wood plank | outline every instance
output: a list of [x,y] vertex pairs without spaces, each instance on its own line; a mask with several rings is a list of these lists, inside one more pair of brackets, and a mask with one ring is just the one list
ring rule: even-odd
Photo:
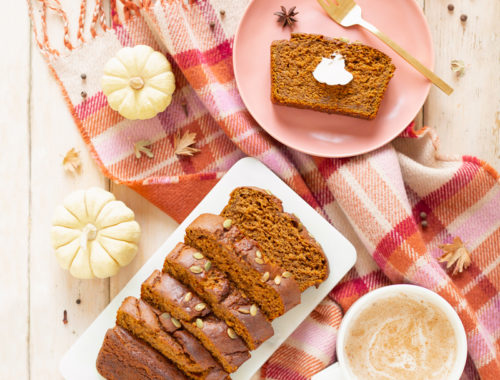
[[[120,200],[126,203],[134,212],[137,220],[141,227],[141,239],[138,252],[136,257],[126,268],[122,268],[118,274],[110,279],[110,300],[125,286],[130,279],[156,251],[168,237],[177,227],[178,223],[162,211],[134,191],[125,186],[110,182],[110,191]],[[122,4],[118,3],[118,11],[122,15]]]
[[[475,155],[490,162],[495,168],[500,169],[500,135],[493,130],[500,124],[499,118],[500,104],[499,90],[500,86],[500,74],[499,67],[500,57],[498,20],[500,16],[500,1],[472,2],[468,0],[458,0],[447,2],[425,0],[425,12],[432,31],[436,56],[436,72],[455,88],[455,92],[448,97],[436,88],[432,89],[424,110],[424,123],[437,129],[441,144],[441,151],[446,154]],[[450,64],[453,59],[463,60],[466,67],[465,75],[459,78],[450,70]],[[453,3],[454,11],[450,12],[447,8],[447,3]],[[463,14],[467,15],[467,21],[462,23],[459,17]]]
[[[32,203],[31,211],[32,223],[32,232],[30,242],[30,292],[31,296],[30,315],[31,337],[30,341],[31,361],[30,375],[34,379],[61,379],[58,370],[60,358],[77,338],[93,321],[109,301],[109,280],[77,280],[59,267],[50,244],[49,235],[52,214],[55,207],[72,191],[93,186],[108,188],[108,183],[92,160],[79,134],[58,87],[37,48],[32,48],[32,145],[31,160],[32,170],[31,181]],[[66,152],[74,146],[81,152],[82,162],[82,173],[74,176],[64,172],[61,162]],[[65,0],[62,4],[70,19],[72,34],[75,34],[80,2]],[[49,32],[54,46],[60,46],[62,40],[57,20],[51,16]],[[63,310],[67,311],[68,324],[63,323]],[[81,300],[80,304],[75,303],[77,299]]]
[[178,224],[166,214],[134,191],[125,186],[115,184],[111,182],[111,190],[116,197],[126,203],[134,212],[137,220],[141,227],[142,234],[137,255],[135,259],[126,267],[121,269],[117,275],[110,279],[110,295],[111,299],[118,293],[129,280],[156,251],[161,245],[175,229]]
[[0,379],[24,379],[28,377],[29,366],[28,355],[29,328],[28,309],[29,295],[28,291],[29,203],[29,113],[28,108],[30,72],[30,29],[25,0],[8,3],[7,9],[0,13],[0,45],[2,49],[0,80],[2,87],[0,98],[0,139],[3,143],[0,152],[0,176],[2,183],[0,201],[1,216],[0,221],[0,238],[2,242],[2,249],[0,255],[0,265],[2,272],[0,279],[0,351],[1,360]]

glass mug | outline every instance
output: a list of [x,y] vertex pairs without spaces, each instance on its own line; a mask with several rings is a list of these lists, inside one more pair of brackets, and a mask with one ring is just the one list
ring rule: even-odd
[[[459,380],[464,368],[467,356],[467,344],[465,331],[460,319],[455,311],[447,301],[437,294],[425,288],[412,285],[392,285],[377,289],[368,293],[355,302],[347,312],[342,320],[337,337],[337,362],[319,373],[313,376],[311,380],[352,380],[359,379],[355,374],[354,367],[367,367],[366,358],[360,358],[360,365],[349,360],[346,350],[346,343],[351,344],[352,338],[360,335],[359,331],[363,332],[367,326],[362,324],[356,326],[359,317],[361,321],[365,316],[376,319],[376,314],[370,314],[370,310],[375,309],[377,304],[381,306],[391,304],[397,309],[399,300],[415,305],[422,310],[426,307],[438,313],[431,313],[430,325],[437,323],[433,315],[439,315],[442,321],[447,322],[445,327],[450,327],[453,332],[455,345],[454,350],[454,360],[449,366],[445,379],[450,380]],[[401,323],[414,325],[418,318],[410,318],[404,322],[394,322],[391,331],[400,331],[395,324]],[[383,332],[374,332],[372,339],[382,336],[381,340],[385,345],[384,337],[391,335]],[[436,351],[447,351],[443,342],[440,347],[434,346]],[[370,368],[374,373],[378,370],[370,363]],[[379,351],[379,347],[387,347],[379,344],[373,351]],[[387,317],[387,326],[392,322],[391,317]],[[407,339],[413,345],[415,339]],[[372,378],[390,378],[382,376],[376,376]],[[397,333],[394,333],[400,344],[402,339],[398,339]],[[424,305],[419,307],[417,301]],[[414,352],[419,352],[417,346]],[[384,312],[389,313],[389,308]],[[382,364],[386,365],[387,359]],[[365,375],[362,380],[367,380]],[[415,368],[416,374],[419,368]],[[401,379],[406,378],[402,375]],[[397,321],[398,317],[393,319]]]

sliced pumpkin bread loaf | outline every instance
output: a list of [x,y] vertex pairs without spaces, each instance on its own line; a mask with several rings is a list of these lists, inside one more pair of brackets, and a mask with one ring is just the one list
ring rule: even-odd
[[300,302],[300,291],[298,285],[289,272],[269,260],[259,247],[256,242],[244,236],[236,226],[231,225],[231,221],[218,215],[208,214],[202,214],[187,227],[185,239],[186,244],[196,248],[216,264],[218,268],[227,273],[230,279],[242,289],[251,300],[258,305],[271,321],[280,316]]
[[[292,33],[290,40],[282,40],[274,41],[271,45],[271,99],[273,103],[300,108],[306,108],[328,113],[337,113],[364,119],[375,119],[385,92],[395,70],[390,57],[378,50],[362,44],[350,43],[337,39],[311,34],[300,34]],[[334,54],[341,54],[345,61],[345,69],[352,74],[353,80],[345,85],[329,85],[321,83],[314,78],[313,73],[323,58],[329,58]]]
[[96,366],[99,373],[108,380],[189,380],[186,376],[171,362],[150,346],[141,340],[135,337],[126,330],[119,326],[113,328],[108,330],[106,334],[96,362]]
[[228,375],[203,347],[199,347],[197,351],[193,351],[191,348],[196,339],[186,331],[176,326],[168,313],[163,313],[142,300],[137,299],[133,297],[127,297],[123,302],[117,313],[117,324],[131,332],[135,336],[142,339],[174,363],[192,379],[196,380],[201,379],[227,379]]
[[302,291],[313,285],[318,286],[328,277],[329,271],[328,262],[321,247],[308,232],[298,218],[294,215],[284,212],[281,200],[265,190],[254,187],[239,187],[232,191],[228,204],[222,211],[221,215],[239,228],[244,234],[258,243],[263,255],[271,262],[290,272]]
[[231,373],[237,370],[237,368],[249,358],[250,354],[245,343],[225,322],[214,315],[208,306],[202,308],[198,305],[205,303],[194,294],[193,290],[176,280],[168,274],[157,270],[142,284],[141,297],[150,304],[154,306],[164,313],[169,313],[174,324],[181,325],[199,340],[202,344],[222,366],[226,372]]
[[[166,256],[163,270],[183,283],[187,284],[208,304],[215,315],[226,322],[246,343],[251,350],[255,349],[274,334],[273,328],[257,305],[251,302],[227,277],[221,270],[196,249],[179,242],[176,247]],[[198,306],[203,308],[203,303]]]

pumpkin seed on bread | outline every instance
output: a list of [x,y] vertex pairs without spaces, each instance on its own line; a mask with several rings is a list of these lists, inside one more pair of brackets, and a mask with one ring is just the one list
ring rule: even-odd
[[127,297],[123,302],[117,313],[117,324],[126,329],[134,335],[148,343],[164,356],[173,362],[192,379],[227,379],[227,375],[220,366],[202,346],[198,345],[197,350],[191,350],[192,344],[197,344],[196,339],[189,333],[181,328],[172,318],[169,313],[163,313],[142,300],[131,297]]
[[216,264],[222,271],[226,272],[229,278],[242,289],[253,302],[257,304],[270,320],[277,318],[296,305],[300,303],[300,288],[291,275],[278,282],[277,278],[281,279],[286,270],[269,259],[260,248],[255,241],[248,238],[242,234],[238,227],[234,226],[230,219],[215,214],[202,214],[191,223],[186,229],[185,243],[196,248]]
[[[226,372],[232,373],[251,356],[243,340],[239,336],[229,337],[230,327],[222,320],[216,317],[207,306],[202,309],[195,307],[204,301],[193,294],[193,290],[182,284],[168,274],[155,270],[149,278],[141,286],[141,298],[161,311],[168,313],[175,318],[177,324],[181,325],[199,340],[202,344],[222,366]],[[192,297],[185,297],[190,293]],[[231,328],[231,336],[233,331]]]
[[[250,349],[255,349],[274,334],[273,328],[259,308],[248,299],[227,277],[220,269],[197,250],[182,243],[178,243],[176,247],[167,255],[164,265],[164,271],[180,281],[189,285],[196,293],[201,298],[208,304],[215,315],[226,322],[246,343]],[[204,269],[199,273],[193,273],[190,269],[196,265]],[[200,303],[198,308],[206,308],[206,303]]]

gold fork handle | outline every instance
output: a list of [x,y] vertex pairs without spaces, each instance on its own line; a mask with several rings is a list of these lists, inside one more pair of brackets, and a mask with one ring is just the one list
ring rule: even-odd
[[433,72],[430,70],[423,64],[404,49],[391,39],[385,34],[379,30],[374,26],[364,20],[360,20],[359,24],[371,32],[384,42],[389,46],[403,58],[439,88],[448,95],[449,95],[453,92],[453,88],[451,87]]

